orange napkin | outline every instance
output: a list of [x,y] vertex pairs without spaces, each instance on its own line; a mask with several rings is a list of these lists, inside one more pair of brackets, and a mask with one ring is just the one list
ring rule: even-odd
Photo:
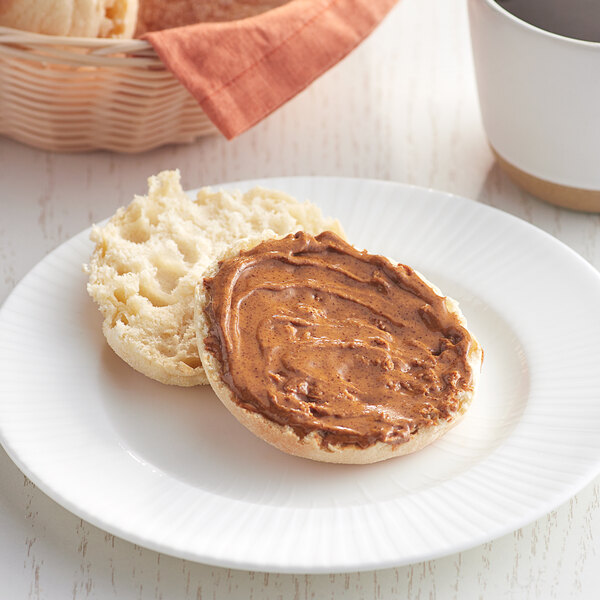
[[294,96],[345,56],[366,37],[398,0],[294,0],[287,4],[257,16],[235,21],[215,23],[202,23],[147,33],[142,37],[150,42],[163,62],[198,101],[208,116],[227,138],[231,139],[250,128]]

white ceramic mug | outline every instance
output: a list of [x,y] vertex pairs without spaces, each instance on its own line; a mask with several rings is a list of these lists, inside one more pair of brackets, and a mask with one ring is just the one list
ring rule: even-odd
[[539,29],[512,15],[493,0],[468,0],[468,5],[474,61],[483,122],[490,143],[503,169],[523,187],[535,195],[554,203],[576,209],[600,212],[600,44],[565,37]]

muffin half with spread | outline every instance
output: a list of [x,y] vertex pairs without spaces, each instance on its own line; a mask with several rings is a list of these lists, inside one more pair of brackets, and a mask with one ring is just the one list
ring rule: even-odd
[[301,232],[281,238],[243,241],[212,266],[196,292],[196,327],[200,357],[212,388],[231,413],[253,433],[286,453],[320,461],[359,464],[370,463],[413,452],[436,440],[461,420],[473,400],[483,357],[481,346],[470,332],[456,302],[445,296],[409,266],[396,264],[386,258],[355,249],[331,231],[314,236]]

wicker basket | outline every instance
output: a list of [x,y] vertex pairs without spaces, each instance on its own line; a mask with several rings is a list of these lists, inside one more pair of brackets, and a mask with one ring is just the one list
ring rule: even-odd
[[195,100],[164,66],[149,43],[139,40],[121,40],[48,36],[0,27],[0,133],[35,147],[56,151],[74,152],[101,149],[130,153],[140,152],[169,143],[189,142],[200,136],[216,133],[216,129]]

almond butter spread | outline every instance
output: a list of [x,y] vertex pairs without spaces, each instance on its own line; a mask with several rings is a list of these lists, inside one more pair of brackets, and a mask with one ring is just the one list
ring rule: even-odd
[[367,447],[379,441],[394,444],[405,443],[415,431],[452,417],[461,407],[461,397],[473,388],[473,376],[467,359],[472,337],[440,297],[408,266],[395,266],[386,258],[359,251],[329,231],[315,237],[301,232],[282,239],[267,241],[222,263],[216,276],[204,282],[210,299],[205,310],[210,329],[204,345],[222,364],[222,380],[234,394],[234,401],[247,410],[257,412],[276,424],[289,425],[300,438],[312,432],[319,433],[322,448],[332,445]]

